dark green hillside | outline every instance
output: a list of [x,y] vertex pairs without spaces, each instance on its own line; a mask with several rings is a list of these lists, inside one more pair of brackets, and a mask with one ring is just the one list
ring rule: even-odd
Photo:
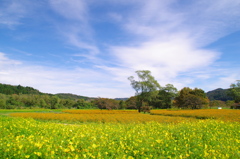
[[69,99],[73,100],[82,99],[86,100],[91,99],[95,99],[93,98],[88,97],[84,96],[81,96],[69,93],[57,93],[59,94],[54,94],[57,96],[62,99]]
[[223,101],[232,100],[234,99],[228,95],[228,89],[225,89],[220,88],[207,92],[208,99],[209,98],[212,102],[212,100],[219,100]]
[[8,95],[15,94],[39,94],[37,95],[41,94],[45,94],[43,93],[38,90],[31,87],[27,87],[29,86],[25,87],[20,85],[16,86],[5,84],[1,84],[0,82],[0,93]]
[[31,87],[24,87],[20,85],[16,86],[5,84],[0,84],[0,109],[23,109],[27,108],[30,109],[35,108],[56,109],[72,109],[70,108],[79,109],[83,109],[96,108],[96,107],[88,97],[81,96],[70,94],[58,94],[58,95],[43,93]]

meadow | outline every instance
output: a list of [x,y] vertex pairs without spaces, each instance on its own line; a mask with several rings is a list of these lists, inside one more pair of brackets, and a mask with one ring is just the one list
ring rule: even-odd
[[[240,127],[237,115],[232,115],[232,120],[229,120],[229,113],[238,114],[239,110],[232,110],[226,113],[226,118],[223,117],[224,111],[220,113],[215,113],[219,111],[214,109],[214,117],[211,118],[211,110],[204,110],[209,112],[207,117],[212,119],[199,119],[204,115],[199,111],[199,117],[194,110],[192,115],[185,118],[183,110],[179,110],[177,115],[175,111],[163,110],[153,110],[154,115],[137,113],[134,111],[128,111],[84,110],[85,111],[73,110],[60,110],[55,112],[43,111],[13,112],[7,115],[0,115],[1,124],[0,127],[1,131],[0,138],[0,153],[3,158],[34,158],[42,158],[46,159],[51,158],[117,158],[121,159],[164,158],[189,158],[193,159],[208,158],[210,159],[215,158],[231,158],[233,159],[240,158]],[[166,111],[172,112],[172,114],[155,115]]]

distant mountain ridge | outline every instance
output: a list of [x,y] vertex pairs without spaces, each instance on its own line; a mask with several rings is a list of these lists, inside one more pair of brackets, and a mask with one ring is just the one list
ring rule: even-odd
[[69,93],[59,93],[55,94],[55,95],[62,99],[73,99],[71,100],[83,99],[87,100],[88,99],[96,99],[93,97],[89,97],[77,95]]
[[228,93],[229,89],[225,89],[219,88],[211,91],[209,91],[206,93],[208,98],[212,101],[213,100],[219,100],[223,101],[232,100],[234,99],[228,95]]

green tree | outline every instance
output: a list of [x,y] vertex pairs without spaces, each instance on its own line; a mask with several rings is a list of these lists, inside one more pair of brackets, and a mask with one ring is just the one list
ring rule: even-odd
[[240,80],[235,81],[237,82],[231,84],[230,86],[229,95],[232,96],[235,102],[235,103],[239,103],[240,101]]
[[226,105],[224,101],[218,100],[213,100],[212,102],[211,100],[209,104],[210,108],[213,107],[225,107]]
[[177,88],[175,88],[172,84],[168,84],[164,87],[162,87],[159,91],[157,98],[156,102],[157,100],[159,104],[159,108],[166,109],[166,108],[170,108],[172,107],[172,103],[173,99],[177,96],[178,92]]
[[149,103],[155,98],[156,98],[158,92],[156,92],[160,89],[160,85],[159,84],[151,74],[151,72],[147,70],[138,70],[140,71],[136,71],[136,73],[138,77],[138,81],[135,80],[133,76],[131,76],[128,78],[130,81],[133,88],[134,90],[135,88],[137,99],[137,108],[140,113],[141,111],[141,107],[144,106],[144,103]]
[[69,109],[73,107],[76,103],[74,100],[68,99],[60,99],[59,105],[62,107],[66,108],[70,108]]
[[50,107],[51,105],[50,109],[58,109],[59,108],[59,104],[60,100],[57,96],[51,96],[50,101]]
[[39,104],[40,107],[43,108],[47,108],[47,105],[44,99],[40,99]]
[[126,104],[124,100],[120,100],[119,103],[119,109],[125,109],[126,108]]
[[178,108],[198,109],[205,107],[207,107],[209,103],[209,101],[205,93],[202,89],[198,89],[198,88],[193,89],[186,87],[184,87],[180,92],[179,96],[175,98],[175,103]]
[[74,108],[81,109],[87,109],[94,108],[92,103],[90,103],[90,102],[83,99],[78,99],[73,106]]
[[226,106],[230,108],[233,106],[234,106],[235,101],[233,100],[227,100],[226,102]]
[[6,101],[7,99],[6,95],[0,93],[0,109],[6,109]]

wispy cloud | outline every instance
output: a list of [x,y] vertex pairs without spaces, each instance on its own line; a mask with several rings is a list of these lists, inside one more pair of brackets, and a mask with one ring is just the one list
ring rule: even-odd
[[0,66],[3,71],[5,66],[6,67],[8,65],[17,65],[21,64],[21,62],[16,60],[12,60],[7,57],[6,57],[4,53],[0,52]]
[[113,81],[111,81],[111,76],[108,74],[103,74],[97,70],[78,68],[71,70],[56,68],[52,68],[44,66],[32,65],[25,63],[9,59],[4,53],[0,53],[0,79],[1,83],[11,84],[16,85],[20,84],[24,86],[30,86],[38,89],[43,92],[54,93],[73,93],[81,95],[89,96],[94,97],[108,97],[113,98],[118,97],[119,93],[121,93],[123,97],[126,97],[130,94],[124,90],[120,90],[126,86],[120,85]]
[[[63,0],[49,0],[41,3],[40,9],[44,5],[46,13],[43,15],[50,19],[43,21],[54,27],[53,30],[62,43],[69,45],[59,46],[59,50],[64,48],[69,59],[69,55],[75,63],[69,67],[72,70],[63,67],[59,68],[55,68],[31,64],[21,61],[14,60],[9,58],[7,53],[0,53],[0,82],[6,83],[26,85],[38,88],[40,91],[54,93],[67,92],[90,96],[115,97],[127,97],[135,94],[131,88],[127,77],[134,75],[134,71],[143,69],[151,70],[153,74],[162,86],[170,82],[179,88],[186,86],[192,86],[201,87],[205,85],[204,89],[208,89],[220,87],[226,87],[237,78],[240,78],[239,72],[231,71],[231,68],[224,68],[218,63],[221,59],[221,52],[208,49],[206,46],[223,37],[240,29],[240,21],[235,19],[240,19],[239,0],[215,0],[211,1],[205,0],[197,1],[157,0],[150,0],[146,1],[140,0],[105,0],[101,1]],[[21,24],[24,17],[31,15],[26,4],[30,4],[30,0],[25,0],[20,2],[13,0],[3,2],[0,6],[0,26],[12,27]],[[111,23],[108,27],[114,26],[112,24],[123,33],[121,38],[117,37],[111,36],[111,44],[96,36],[99,30],[94,24],[105,26],[105,22],[109,23],[109,19]],[[23,52],[36,56],[30,51],[23,50]],[[95,13],[92,11],[98,7],[103,7]],[[52,51],[51,54],[62,56]],[[98,20],[98,14],[102,15]],[[16,47],[17,51],[22,49]],[[110,28],[112,32],[115,28]],[[71,54],[66,51],[69,49]],[[122,41],[118,39],[127,39]],[[118,42],[114,43],[117,38]]]
[[86,2],[77,0],[61,0],[57,1],[53,0],[50,0],[50,5],[53,10],[63,18],[64,23],[63,23],[59,21],[56,22],[56,26],[60,34],[65,38],[68,43],[80,49],[87,50],[88,53],[93,55],[99,53],[98,49],[94,44],[93,31],[90,25],[89,24],[88,17],[89,19],[88,11],[88,7]]
[[[136,41],[129,45],[121,46],[111,46],[110,49],[120,67],[124,70],[135,70],[150,69],[160,82],[167,83],[172,81],[177,85],[185,86],[194,83],[194,78],[196,77],[203,80],[209,79],[212,77],[208,69],[213,69],[212,65],[221,57],[221,53],[213,50],[206,49],[203,47],[214,41],[239,29],[240,25],[236,20],[240,15],[240,10],[238,10],[239,2],[235,1],[203,1],[199,2],[191,1],[185,5],[181,4],[176,1],[163,1],[152,0],[148,1],[142,1],[134,5],[137,9],[131,12],[128,17],[121,21],[121,25],[125,27],[126,31],[135,36]],[[183,78],[184,73],[191,72],[195,72],[197,69],[203,73],[188,77],[186,76]],[[120,74],[120,75],[115,71],[111,72],[118,78],[126,78]],[[176,79],[181,79],[185,79],[177,81]]]
[[25,16],[26,12],[26,7],[27,1],[24,1],[26,0],[19,2],[21,1],[18,1],[10,0],[6,2],[2,1],[0,7],[0,25],[2,25],[7,26],[11,28],[15,26],[16,25],[21,24],[20,20]]
[[50,3],[52,7],[54,10],[65,18],[68,19],[80,21],[84,22],[87,15],[87,10],[85,2],[80,0],[70,0],[72,1],[64,0],[57,0],[59,1],[54,0],[50,0]]

